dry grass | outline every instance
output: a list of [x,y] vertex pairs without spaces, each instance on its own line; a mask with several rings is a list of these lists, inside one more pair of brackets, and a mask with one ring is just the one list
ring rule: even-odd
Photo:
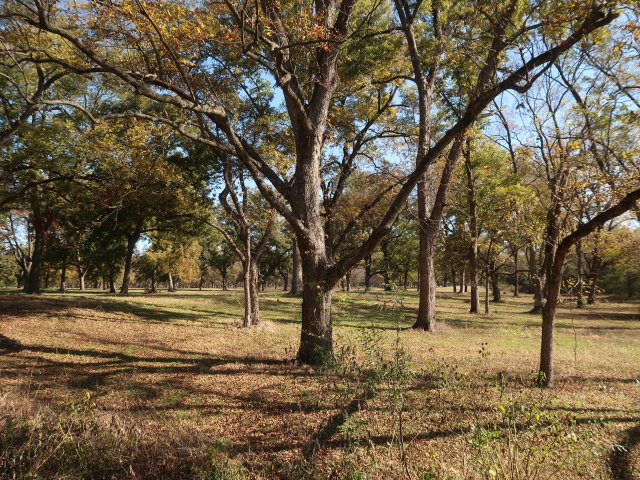
[[[431,335],[409,330],[417,301],[415,292],[400,295],[381,292],[336,293],[334,301],[335,335],[345,368],[319,371],[292,363],[299,334],[298,299],[271,290],[261,295],[263,326],[246,331],[236,327],[241,314],[241,292],[185,291],[176,294],[134,295],[127,298],[105,296],[100,292],[29,297],[18,294],[0,294],[0,332],[25,344],[23,351],[0,354],[0,421],[12,426],[0,438],[0,466],[20,478],[362,478],[604,478],[638,479],[640,407],[640,304],[603,302],[585,309],[562,308],[557,322],[557,387],[547,392],[533,386],[539,346],[539,318],[526,313],[531,299],[506,297],[489,316],[470,316],[465,295],[439,293],[440,332]],[[103,465],[88,461],[99,452],[107,459]],[[401,382],[384,372],[406,373]],[[20,464],[14,455],[31,451]],[[399,364],[405,352],[411,363]],[[80,446],[69,454],[67,443]],[[374,360],[365,350],[380,352]],[[75,466],[60,459],[75,459]]]

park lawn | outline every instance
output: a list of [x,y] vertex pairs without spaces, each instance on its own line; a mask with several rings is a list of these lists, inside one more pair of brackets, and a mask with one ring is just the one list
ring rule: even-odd
[[149,295],[134,291],[130,297],[109,296],[99,291],[48,293],[35,298],[11,292],[0,295],[0,333],[24,343],[23,351],[0,353],[0,421],[5,427],[0,437],[0,478],[222,478],[345,479],[549,478],[640,479],[640,303],[607,301],[580,310],[564,303],[557,318],[556,387],[547,391],[534,386],[539,346],[540,318],[527,313],[532,298],[504,296],[502,304],[492,304],[491,315],[468,315],[468,296],[441,289],[438,300],[440,329],[435,335],[410,330],[417,306],[417,292],[335,292],[333,306],[338,366],[316,369],[294,363],[300,327],[298,313],[300,299],[272,290],[261,293],[261,325],[248,330],[238,328],[242,311],[241,291],[187,290]]

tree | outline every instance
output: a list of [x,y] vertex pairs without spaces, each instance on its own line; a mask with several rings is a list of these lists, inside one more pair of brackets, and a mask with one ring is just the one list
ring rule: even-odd
[[205,192],[192,184],[181,168],[169,161],[172,143],[166,141],[167,128],[149,128],[133,121],[126,120],[121,123],[100,124],[91,132],[90,140],[95,149],[102,153],[92,158],[92,169],[94,177],[100,181],[99,196],[104,207],[101,215],[108,217],[111,224],[127,241],[122,284],[119,294],[128,295],[134,249],[144,233],[194,231],[203,216],[201,209]]
[[266,208],[267,216],[258,214],[262,209],[259,201],[254,192],[250,192],[242,169],[238,169],[235,176],[230,158],[226,157],[224,161],[224,187],[218,196],[221,209],[222,220],[209,224],[221,233],[224,238],[242,264],[244,293],[244,304],[243,327],[250,327],[258,324],[260,320],[259,305],[259,293],[260,263],[272,233],[276,218],[275,212]]
[[548,278],[548,288],[547,299],[542,311],[542,335],[539,374],[538,382],[545,386],[552,386],[554,381],[553,359],[554,343],[554,327],[555,315],[560,294],[564,261],[571,247],[607,222],[633,208],[635,204],[640,198],[640,189],[635,189],[613,205],[585,223],[579,225],[570,233],[562,238],[555,250],[551,263],[550,274]]

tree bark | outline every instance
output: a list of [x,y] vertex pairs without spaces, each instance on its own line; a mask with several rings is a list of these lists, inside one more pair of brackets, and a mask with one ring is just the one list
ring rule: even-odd
[[493,301],[497,303],[501,301],[501,292],[499,282],[499,276],[497,271],[495,268],[495,262],[492,262],[491,273],[491,281]]
[[370,289],[371,283],[371,279],[372,257],[370,253],[369,255],[365,256],[364,261],[364,284],[365,290],[367,293]]
[[485,271],[485,289],[484,308],[484,312],[487,316],[490,312],[489,291],[489,268],[488,265]]
[[515,249],[513,253],[514,259],[514,266],[515,270],[514,277],[514,291],[513,296],[515,297],[519,297],[519,284],[520,280],[519,271],[519,250]]
[[435,310],[436,294],[435,252],[437,232],[436,228],[428,228],[427,232],[422,232],[420,236],[420,243],[419,262],[420,266],[419,287],[419,306],[417,319],[413,326],[416,329],[432,332],[437,330]]
[[124,296],[129,294],[129,288],[132,265],[132,260],[135,246],[141,236],[144,220],[140,219],[136,224],[133,234],[127,234],[127,248],[125,262],[122,285],[119,294]]
[[37,216],[34,211],[34,217],[33,221],[35,241],[31,258],[31,262],[25,287],[25,293],[30,294],[41,294],[40,281],[40,276],[44,255],[44,251],[46,240],[46,234],[48,227],[46,220]]
[[544,300],[543,295],[543,290],[542,286],[543,282],[542,276],[538,270],[538,265],[536,253],[534,247],[529,247],[527,258],[529,265],[529,269],[531,281],[531,287],[533,291],[533,297],[534,305],[529,313],[534,314],[541,314]]
[[67,262],[65,258],[63,261],[61,272],[60,281],[59,292],[62,293],[66,293],[67,288],[66,287],[66,280]]
[[590,265],[589,274],[589,287],[587,299],[587,304],[591,305],[595,304],[597,295],[597,284],[601,273],[602,267],[602,257],[597,253],[592,260]]
[[294,239],[293,246],[293,265],[291,285],[291,289],[289,293],[292,295],[302,295],[302,288],[303,278],[300,252],[297,241],[298,240]]
[[577,259],[577,263],[576,267],[577,271],[576,292],[576,307],[581,308],[584,306],[583,295],[584,284],[583,279],[583,263],[582,242],[578,241],[575,246]]
[[455,268],[453,266],[451,267],[452,285],[453,293],[457,293],[457,287],[456,289],[457,282],[456,284],[457,279],[456,272]]
[[326,285],[325,278],[327,266],[327,260],[323,252],[315,252],[315,255],[305,255],[302,260],[304,283],[302,305],[302,324],[300,346],[298,353],[298,360],[305,364],[320,365],[332,360],[333,354],[331,307],[332,293],[331,288]]
[[85,289],[85,277],[87,270],[79,266],[78,268],[77,266],[78,273],[79,285],[79,289],[82,291],[86,290]]

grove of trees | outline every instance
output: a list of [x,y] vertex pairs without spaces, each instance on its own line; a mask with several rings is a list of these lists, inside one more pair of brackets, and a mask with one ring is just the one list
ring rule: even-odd
[[302,296],[299,362],[318,365],[333,358],[331,303],[335,288],[369,287],[376,276],[387,289],[418,287],[419,305],[414,330],[436,331],[436,286],[452,283],[454,292],[471,295],[470,313],[485,314],[511,284],[514,295],[533,294],[532,311],[541,315],[542,329],[539,383],[553,385],[554,318],[563,293],[579,306],[596,301],[599,290],[637,298],[640,291],[640,192],[638,67],[640,32],[637,3],[605,0],[414,1],[404,0],[257,0],[239,1],[109,0],[89,2],[42,0],[4,0],[0,6],[0,199],[0,281],[36,295],[46,288],[99,286],[125,296],[133,286],[174,291],[181,286],[244,289],[244,327],[260,322],[259,291],[269,284]]

